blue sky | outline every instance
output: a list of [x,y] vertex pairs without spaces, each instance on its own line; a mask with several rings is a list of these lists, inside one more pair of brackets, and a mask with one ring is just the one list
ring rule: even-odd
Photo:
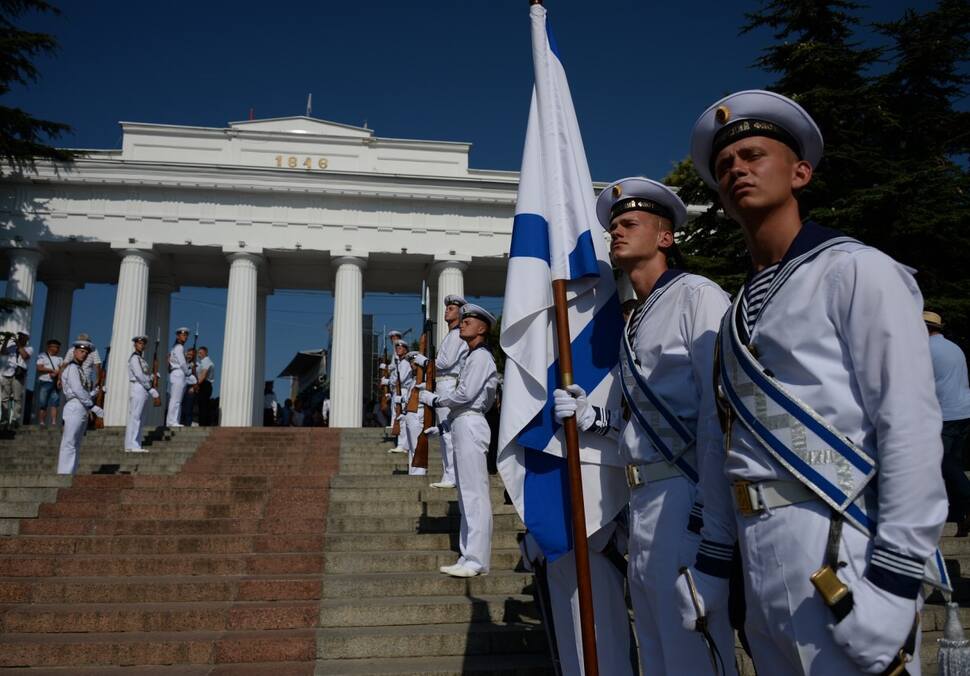
[[[252,107],[258,118],[304,114],[308,92],[313,94],[313,116],[358,126],[366,122],[378,136],[472,142],[471,167],[518,170],[532,82],[527,0],[350,3],[326,1],[276,2],[223,1],[154,3],[110,0],[63,0],[59,17],[29,17],[26,27],[55,34],[61,45],[58,55],[38,59],[41,81],[4,96],[2,104],[20,106],[41,117],[67,122],[75,129],[58,144],[78,148],[120,148],[120,120],[210,126],[246,119]],[[593,178],[601,181],[639,174],[659,179],[687,152],[688,134],[694,119],[707,105],[729,91],[767,86],[773,77],[749,67],[772,38],[765,30],[738,36],[744,12],[757,8],[757,2],[638,2],[622,0],[606,3],[547,0],[546,5],[570,82]],[[297,350],[325,346],[333,306],[330,295],[281,289],[268,300],[267,378],[275,376]],[[173,296],[172,325],[200,323],[201,341],[209,345],[218,363],[221,354],[226,290],[186,288]],[[114,299],[113,287],[98,285],[76,292],[71,331],[88,330],[101,345],[109,339]],[[366,296],[364,310],[375,315],[375,328],[419,326],[418,297],[375,294]],[[865,21],[896,19],[905,7],[924,8],[933,3],[885,0],[862,12]],[[38,284],[33,335],[40,336],[45,289]],[[501,299],[482,299],[490,309],[500,311]]]

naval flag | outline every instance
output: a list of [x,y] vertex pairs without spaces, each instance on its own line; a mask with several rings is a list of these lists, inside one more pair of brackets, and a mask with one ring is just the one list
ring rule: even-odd
[[[533,4],[531,14],[535,83],[531,102],[509,258],[500,344],[507,355],[500,426],[498,468],[517,510],[550,562],[573,549],[563,431],[553,417],[553,390],[559,386],[552,280],[566,280],[574,381],[588,393],[590,404],[617,409],[620,397],[616,373],[622,327],[621,312],[603,231],[596,220],[594,191],[563,65],[546,21],[546,9]],[[587,531],[590,535],[609,522],[626,503],[628,493],[616,442],[596,434],[580,434]]]

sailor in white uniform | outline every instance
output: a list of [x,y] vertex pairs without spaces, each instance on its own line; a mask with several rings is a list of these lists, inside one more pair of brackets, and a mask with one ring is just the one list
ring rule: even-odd
[[678,601],[685,627],[693,627],[698,615],[724,607],[727,597],[727,575],[736,541],[740,549],[747,607],[746,632],[758,673],[777,675],[880,673],[899,662],[901,651],[914,657],[906,667],[911,676],[919,673],[917,616],[923,579],[944,587],[947,582],[936,548],[948,508],[941,473],[941,423],[925,329],[921,320],[922,298],[911,271],[879,251],[812,222],[801,222],[796,195],[808,184],[822,153],[822,135],[806,111],[789,99],[771,92],[747,91],[731,95],[711,106],[694,124],[691,153],[697,171],[718,194],[727,214],[741,224],[754,268],[721,327],[716,384],[727,430],[724,457],[703,467],[704,521],[699,556],[688,574],[677,579]]
[[186,386],[196,385],[196,379],[191,372],[191,366],[185,358],[184,347],[189,335],[189,329],[181,326],[176,332],[176,341],[171,350],[168,357],[169,377],[169,399],[167,413],[166,425],[171,428],[182,427],[180,421],[182,401]]
[[134,349],[128,361],[129,389],[129,403],[125,437],[125,452],[147,452],[141,445],[143,430],[143,413],[146,402],[150,399],[158,399],[159,393],[152,387],[151,380],[152,376],[149,365],[142,354],[149,338],[145,335],[140,335],[133,338]]
[[90,341],[80,340],[73,344],[73,358],[61,372],[62,393],[65,403],[62,410],[63,422],[63,429],[58,458],[58,473],[67,475],[76,473],[78,458],[78,452],[87,426],[89,413],[93,413],[97,418],[103,418],[105,412],[96,405],[93,396],[96,385],[83,371],[82,365],[94,347]]
[[[468,353],[467,343],[459,336],[460,310],[466,303],[463,297],[451,294],[446,296],[444,300],[445,309],[444,318],[450,330],[442,340],[435,357],[435,367],[436,393],[444,396],[452,393],[457,385],[457,379]],[[435,408],[438,432],[441,440],[442,472],[441,481],[429,484],[434,488],[455,488],[455,482],[453,437],[448,420],[450,410],[446,407]],[[424,367],[427,360],[422,354],[415,354],[413,358],[418,366]]]
[[459,335],[467,344],[469,351],[459,375],[456,388],[448,394],[432,392],[422,389],[419,396],[424,405],[449,409],[449,423],[453,432],[456,481],[461,518],[459,539],[460,557],[454,565],[440,567],[441,572],[456,577],[471,577],[487,573],[490,566],[492,523],[492,511],[490,499],[490,485],[486,459],[491,433],[484,415],[493,405],[498,384],[498,376],[494,359],[488,347],[487,338],[495,319],[488,311],[475,304],[466,304],[461,308]]
[[631,415],[624,425],[621,410],[605,412],[589,405],[581,389],[573,385],[577,400],[564,390],[555,390],[557,419],[580,411],[579,429],[606,435],[621,422],[620,449],[628,465],[627,473],[630,489],[629,584],[643,673],[672,675],[708,673],[713,662],[723,661],[726,673],[734,673],[734,639],[725,607],[709,620],[713,651],[698,633],[682,628],[674,588],[680,567],[692,563],[699,543],[703,501],[698,489],[699,467],[711,456],[721,455],[722,439],[715,408],[712,384],[714,346],[720,322],[728,306],[727,294],[711,280],[670,267],[675,252],[674,230],[686,224],[687,209],[677,195],[663,184],[639,176],[619,180],[604,188],[597,201],[597,218],[611,236],[612,261],[626,272],[640,301],[630,316],[619,349],[624,396]]
[[[397,418],[397,408],[396,404],[398,376],[398,368],[400,360],[398,353],[397,342],[402,340],[401,331],[393,330],[388,333],[388,338],[391,342],[392,348],[391,363],[387,365],[388,373],[387,379],[388,395],[390,402],[390,420],[389,425],[392,429]],[[406,453],[406,434],[402,420],[399,424],[399,433],[395,439],[395,447],[389,449],[387,453]],[[405,352],[407,347],[405,342]]]
[[[422,476],[426,475],[427,469],[412,466],[417,439],[422,429],[423,417],[423,411],[419,405],[417,411],[409,412],[408,408],[416,382],[412,362],[406,358],[408,345],[404,340],[398,340],[395,344],[395,350],[397,361],[395,368],[394,394],[392,399],[394,403],[400,403],[401,411],[399,446],[405,449],[408,455],[408,475]],[[396,394],[398,380],[400,383],[401,395]]]

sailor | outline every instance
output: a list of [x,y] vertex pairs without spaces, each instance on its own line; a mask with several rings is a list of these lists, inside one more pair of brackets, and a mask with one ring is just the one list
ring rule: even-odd
[[79,340],[74,342],[72,352],[73,357],[61,373],[62,392],[65,402],[63,409],[63,429],[58,458],[58,474],[75,474],[78,461],[77,455],[87,425],[89,412],[98,418],[103,418],[105,412],[96,405],[93,396],[96,385],[83,369],[83,364],[94,347],[88,340]]
[[[444,300],[445,309],[444,318],[449,328],[448,332],[442,340],[435,358],[435,370],[436,392],[440,395],[447,395],[453,392],[457,384],[458,375],[468,354],[468,344],[459,336],[460,308],[466,304],[465,298],[452,294],[446,296]],[[453,437],[448,422],[449,410],[445,407],[435,409],[437,424],[437,431],[440,435],[442,464],[443,469],[441,481],[429,484],[435,488],[455,488]],[[414,361],[423,368],[427,360],[422,354],[415,354]]]
[[186,386],[196,385],[196,378],[191,374],[192,368],[186,359],[184,346],[188,338],[190,330],[186,327],[181,327],[176,330],[176,340],[168,356],[169,380],[169,399],[167,413],[166,426],[172,428],[182,427],[181,420],[181,409]]
[[[415,389],[417,381],[413,359],[413,353],[407,353],[407,343],[403,340],[399,340],[395,345],[398,362],[396,369],[396,377],[400,380],[402,393],[400,399],[402,414],[400,429],[405,441],[401,446],[406,449],[408,456],[408,474],[414,476],[426,476],[428,467],[415,467],[413,464],[418,438],[422,431],[424,412]],[[409,410],[414,402],[414,410]]]
[[159,392],[151,386],[152,374],[148,363],[143,356],[144,350],[148,340],[146,334],[133,337],[133,351],[128,360],[129,392],[129,403],[125,437],[125,452],[147,452],[141,445],[143,430],[143,413],[145,405],[149,398],[155,400],[159,398]]
[[456,387],[448,394],[421,390],[419,395],[421,403],[438,408],[449,408],[448,422],[453,432],[456,483],[461,518],[459,540],[460,557],[454,565],[441,567],[439,571],[455,577],[470,577],[488,573],[490,564],[492,523],[489,477],[486,460],[490,438],[490,429],[484,415],[493,405],[498,382],[498,377],[494,359],[488,347],[487,338],[495,319],[486,309],[474,304],[466,304],[461,307],[459,335],[468,347],[469,351],[459,375]]
[[[400,360],[398,355],[397,344],[403,337],[401,331],[393,330],[387,334],[392,346],[391,364],[386,365],[388,375],[386,383],[382,382],[388,386],[388,398],[390,402],[390,421],[389,425],[392,429],[397,419],[397,383],[398,367]],[[395,438],[395,446],[387,451],[389,453],[407,453],[406,447],[406,434],[401,420],[399,424],[399,433]]]
[[[624,398],[631,413],[620,434],[620,450],[626,462],[630,491],[629,584],[643,673],[676,675],[706,673],[711,667],[711,655],[721,655],[728,673],[734,673],[733,656],[734,640],[725,607],[709,623],[711,646],[706,646],[702,636],[681,626],[674,588],[680,567],[693,562],[700,536],[703,502],[698,490],[698,468],[710,456],[719,454],[722,443],[714,402],[712,383],[714,345],[720,321],[729,304],[726,293],[711,280],[674,268],[671,259],[677,257],[673,231],[687,222],[687,209],[674,192],[659,182],[632,176],[609,184],[599,195],[596,208],[599,222],[610,233],[612,259],[627,275],[640,302],[629,316],[619,349]],[[620,410],[606,412],[590,406],[582,389],[575,385],[554,391],[557,419],[576,414],[580,430],[607,435],[623,415]]]
[[718,340],[717,391],[726,429],[725,455],[702,466],[704,505],[702,540],[695,564],[676,581],[684,627],[693,628],[699,616],[722,609],[727,601],[728,579],[735,542],[740,550],[747,609],[745,629],[757,672],[774,675],[881,673],[911,656],[908,673],[920,673],[918,617],[923,579],[942,587],[949,585],[936,548],[948,508],[941,473],[941,414],[936,398],[926,330],[921,321],[922,297],[910,270],[879,251],[800,217],[797,196],[810,182],[823,150],[822,134],[804,108],[779,94],[746,90],[718,101],[699,117],[692,132],[692,160],[702,179],[718,193],[726,213],[741,225],[753,266],[746,283],[723,320]]

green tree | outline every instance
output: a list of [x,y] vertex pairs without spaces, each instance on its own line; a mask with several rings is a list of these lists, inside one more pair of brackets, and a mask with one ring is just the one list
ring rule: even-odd
[[[23,30],[14,23],[30,12],[59,14],[59,10],[44,0],[0,0],[0,95],[7,94],[14,85],[28,85],[38,79],[39,73],[32,61],[39,55],[54,53],[58,47],[54,36]],[[20,108],[5,106],[0,106],[0,159],[11,169],[18,171],[33,169],[36,159],[48,159],[58,161],[70,161],[73,156],[71,152],[51,146],[50,142],[71,129],[67,124],[37,118]]]

